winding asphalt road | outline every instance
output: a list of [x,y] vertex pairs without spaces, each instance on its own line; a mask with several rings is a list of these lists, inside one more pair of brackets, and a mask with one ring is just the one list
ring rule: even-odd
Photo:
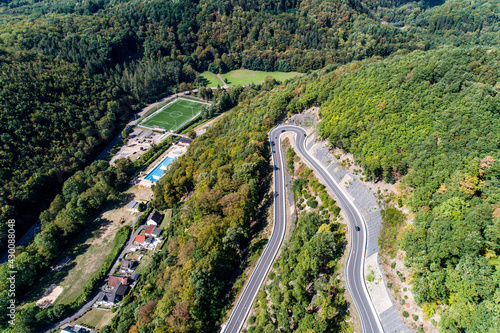
[[225,327],[222,331],[225,333],[239,333],[250,310],[253,302],[271,266],[284,238],[286,228],[285,199],[285,184],[283,171],[283,159],[281,155],[280,141],[272,139],[280,132],[275,129],[270,132],[269,137],[271,144],[273,164],[274,164],[274,193],[275,197],[273,230],[270,239],[263,252],[232,313]]
[[[346,267],[346,279],[348,288],[360,316],[364,332],[373,333],[384,332],[380,320],[374,308],[365,284],[364,273],[364,265],[367,237],[367,231],[365,223],[358,210],[340,188],[320,162],[307,151],[305,144],[307,134],[305,130],[299,127],[286,125],[276,127],[270,132],[269,137],[272,148],[272,155],[274,166],[274,173],[275,207],[274,213],[275,221],[271,237],[228,321],[223,333],[239,333],[246,319],[261,285],[270,269],[284,237],[286,224],[285,203],[285,195],[283,165],[280,146],[280,137],[282,133],[289,132],[295,133],[295,145],[296,151],[317,173],[324,183],[335,195],[341,207],[346,214],[350,225],[351,235],[351,247]],[[360,231],[355,231],[358,226]]]

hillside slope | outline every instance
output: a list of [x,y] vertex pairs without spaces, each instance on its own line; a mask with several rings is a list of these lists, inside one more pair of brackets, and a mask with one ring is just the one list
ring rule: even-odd
[[[0,76],[0,129],[3,135],[0,150],[0,217],[4,220],[15,218],[19,234],[36,220],[39,213],[57,193],[66,178],[89,162],[98,149],[110,139],[140,103],[153,101],[178,90],[184,90],[199,85],[202,81],[198,73],[208,69],[217,72],[241,68],[269,71],[304,71],[377,55],[385,56],[401,49],[426,49],[426,42],[394,27],[381,25],[359,1],[241,1],[236,3],[224,1],[177,1],[153,0],[116,2],[112,1],[64,2],[42,1],[31,4],[21,1],[3,1],[0,5],[0,66],[4,75]],[[0,231],[6,231],[6,224],[0,224]],[[0,248],[6,244],[4,236],[0,241]]]
[[307,86],[302,100],[321,105],[322,120],[318,130],[335,145],[353,153],[356,159],[365,169],[367,178],[392,182],[400,180],[407,195],[403,202],[416,213],[414,223],[401,242],[401,248],[406,251],[406,262],[413,276],[413,291],[419,304],[445,304],[439,325],[443,331],[459,332],[495,331],[500,313],[498,305],[500,266],[497,257],[500,253],[500,220],[496,209],[500,200],[500,85],[499,49],[446,49],[437,51],[417,52],[403,56],[392,56],[385,60],[362,62],[322,76]]

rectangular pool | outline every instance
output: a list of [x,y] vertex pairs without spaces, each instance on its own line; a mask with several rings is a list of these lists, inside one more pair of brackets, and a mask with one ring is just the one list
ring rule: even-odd
[[160,162],[145,178],[146,179],[150,181],[155,182],[162,177],[164,173],[167,168],[172,162],[176,160],[176,158],[173,158],[168,156]]

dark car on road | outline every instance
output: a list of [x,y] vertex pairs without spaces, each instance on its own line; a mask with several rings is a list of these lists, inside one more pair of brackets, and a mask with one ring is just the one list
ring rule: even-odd
[[359,226],[355,226],[355,230],[358,231],[360,231],[360,227]]

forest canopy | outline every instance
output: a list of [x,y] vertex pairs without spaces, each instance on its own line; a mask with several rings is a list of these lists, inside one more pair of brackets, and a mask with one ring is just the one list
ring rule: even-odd
[[[494,331],[500,319],[500,258],[500,98],[499,3],[494,1],[386,0],[187,1],[45,1],[0,0],[0,219],[17,218],[19,229],[26,229],[47,208],[41,218],[45,228],[17,259],[24,269],[19,286],[28,286],[48,265],[61,248],[52,246],[61,234],[59,246],[65,246],[71,236],[88,224],[93,214],[125,184],[131,170],[127,161],[115,168],[102,161],[84,168],[142,105],[169,94],[201,85],[200,71],[220,73],[240,68],[268,71],[297,71],[310,73],[285,85],[267,79],[260,93],[255,86],[236,88],[221,97],[219,107],[238,105],[204,135],[196,139],[188,153],[172,166],[155,189],[154,207],[175,210],[166,249],[155,257],[139,288],[127,298],[106,332],[130,330],[217,331],[234,294],[235,276],[260,249],[252,246],[252,223],[260,222],[255,207],[264,197],[269,180],[267,132],[287,113],[300,112],[311,106],[321,106],[320,134],[334,145],[352,153],[371,181],[401,182],[406,196],[404,203],[416,216],[400,245],[412,274],[412,287],[417,302],[430,308],[443,305],[440,326],[443,331],[458,332]],[[17,329],[34,330],[64,315],[64,309],[39,310],[27,308]]]
[[335,145],[353,153],[356,160],[364,169],[367,178],[391,182],[400,181],[406,194],[405,205],[417,214],[410,231],[405,234],[401,247],[406,253],[406,261],[413,278],[412,289],[419,305],[445,304],[439,325],[443,331],[460,332],[494,331],[500,315],[500,309],[496,301],[500,292],[499,282],[500,274],[500,222],[498,205],[500,201],[500,84],[500,50],[479,48],[469,49],[446,48],[441,50],[391,56],[384,60],[373,60],[350,64],[316,79],[305,86],[305,92],[295,104],[321,105],[322,118],[318,131]]
[[[155,0],[146,2],[132,1],[43,1],[31,2],[8,0],[0,2],[0,125],[2,138],[0,148],[0,217],[4,220],[15,218],[20,231],[28,228],[59,191],[64,180],[91,162],[111,137],[120,132],[123,125],[143,102],[151,102],[177,91],[200,85],[202,81],[198,73],[208,70],[218,73],[240,68],[268,71],[306,71],[320,68],[328,64],[340,64],[377,55],[385,56],[402,49],[427,49],[427,43],[420,38],[379,22],[373,18],[367,7],[358,1],[237,1],[177,1]],[[5,238],[0,238],[0,246],[5,246]],[[0,231],[5,231],[5,224],[0,224]]]

